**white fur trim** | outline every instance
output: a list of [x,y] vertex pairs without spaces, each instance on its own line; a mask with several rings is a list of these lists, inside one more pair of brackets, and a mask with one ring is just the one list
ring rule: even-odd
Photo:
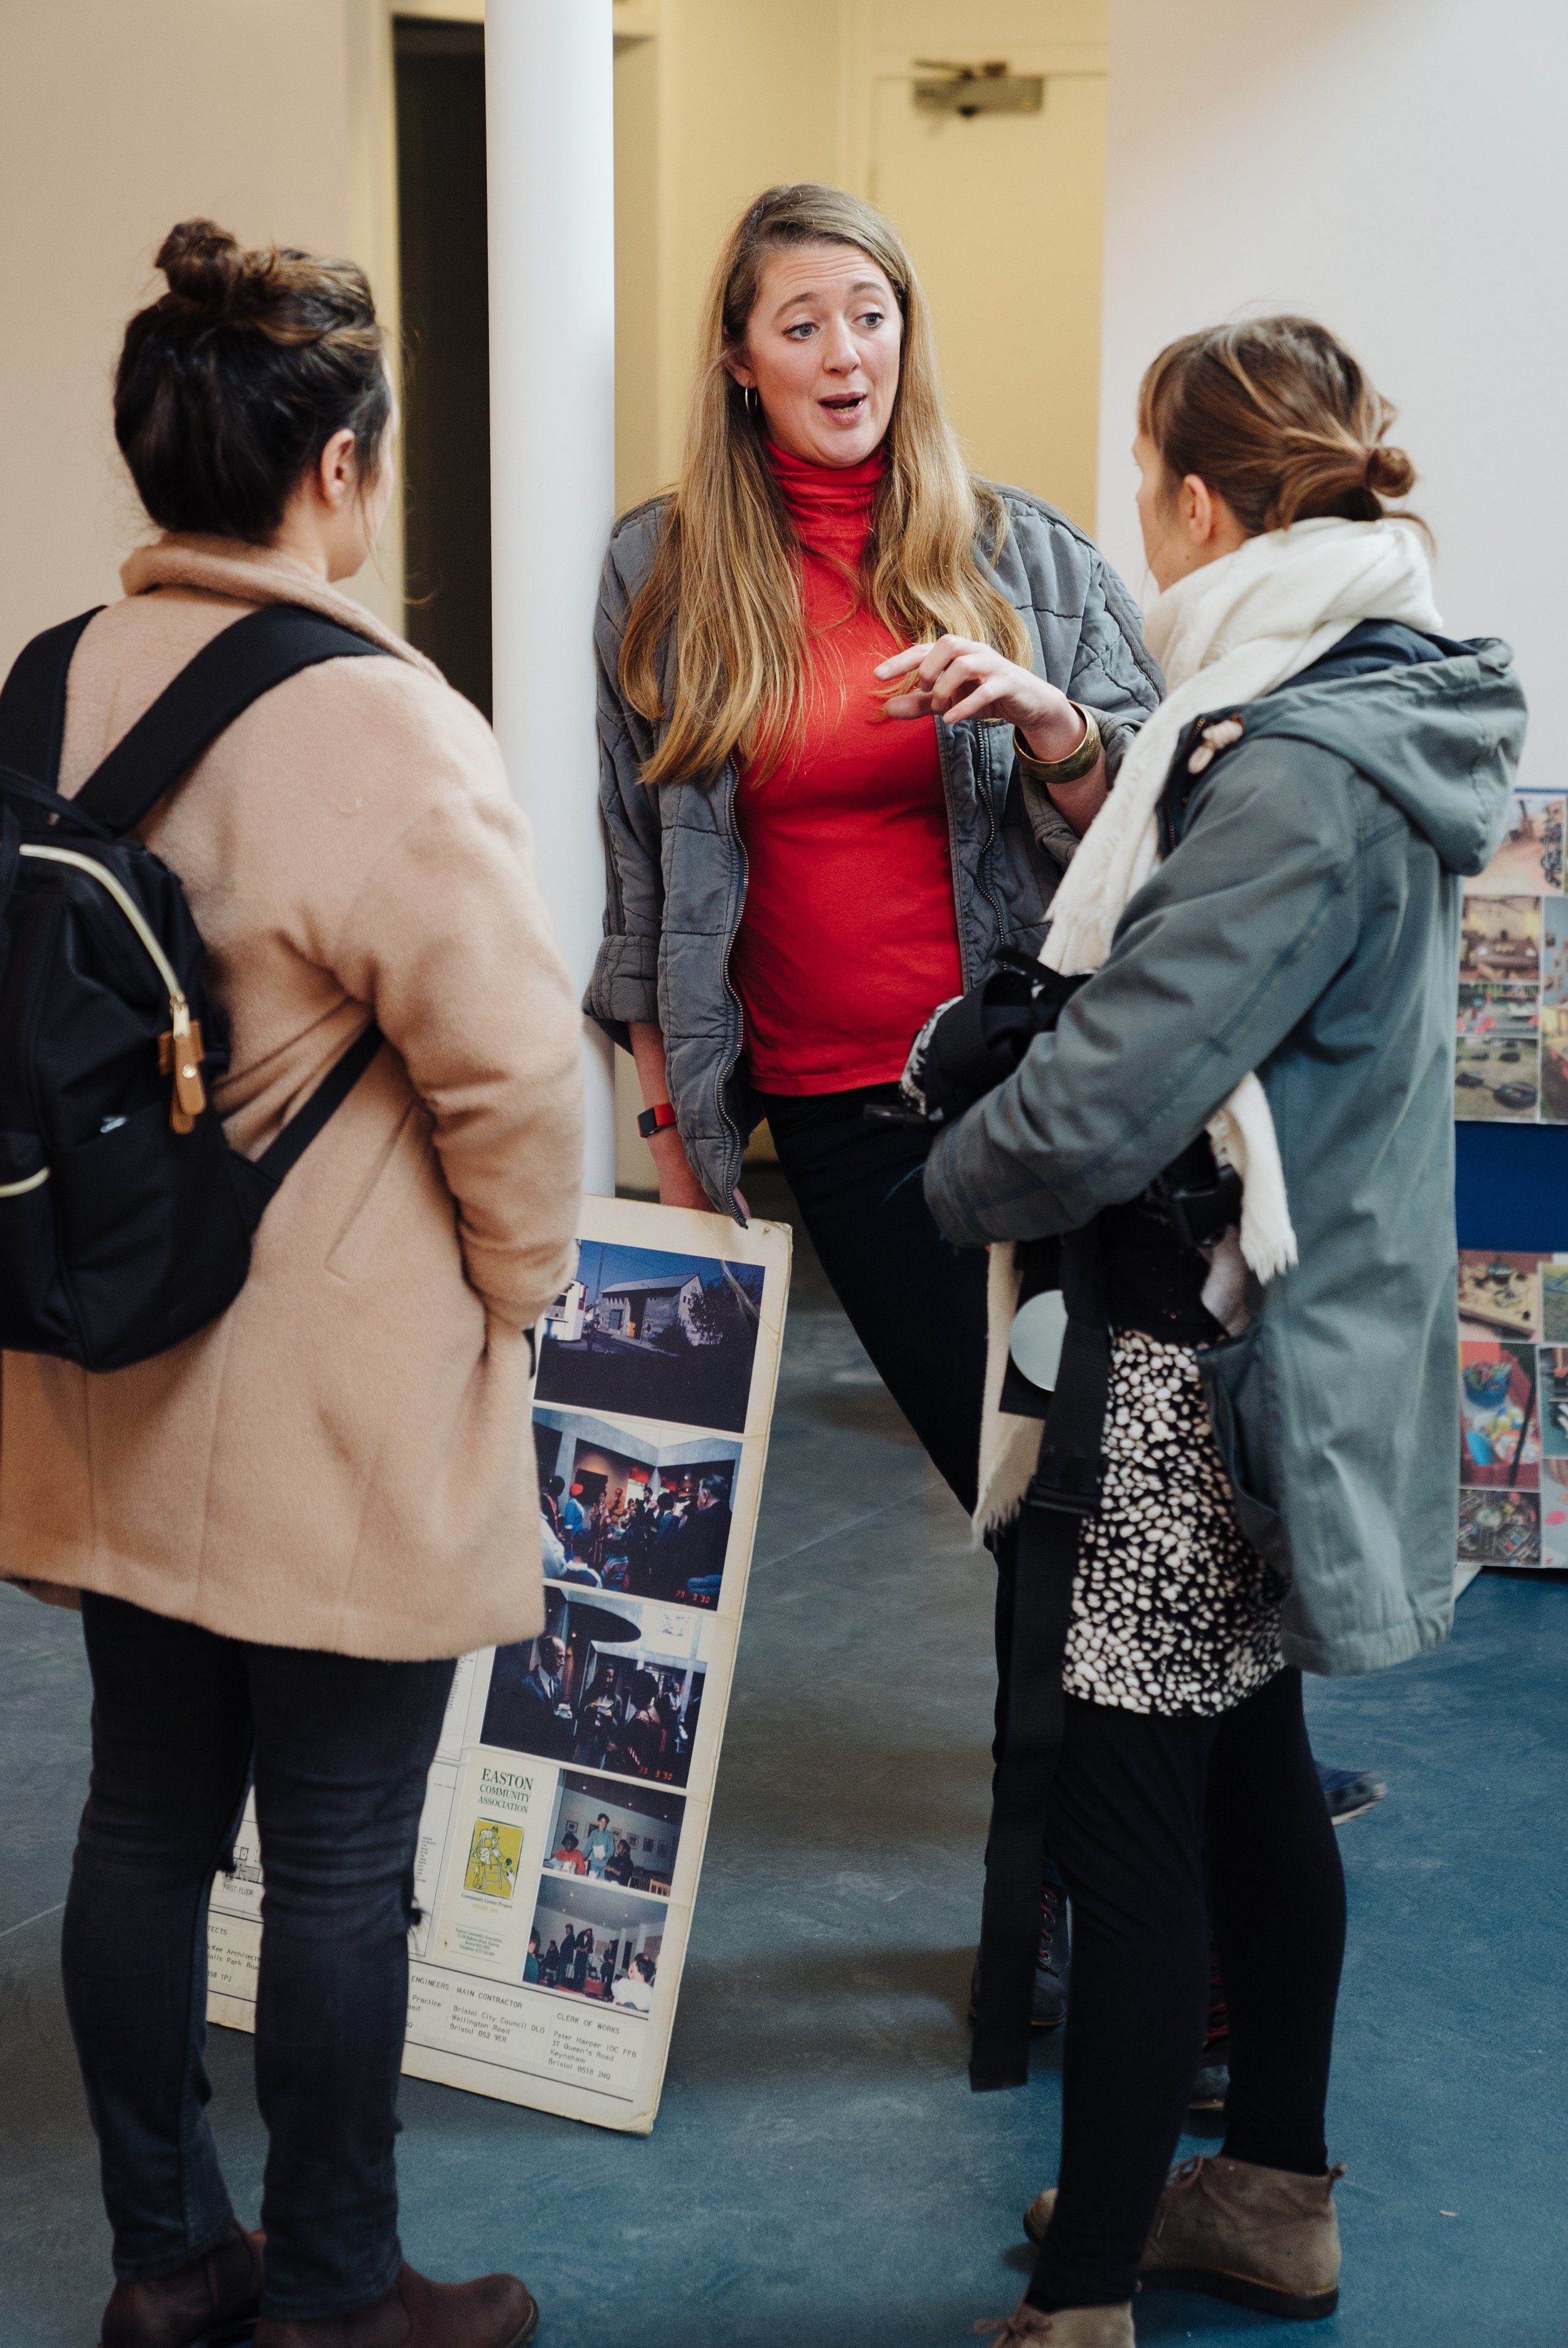
[[1011,1325],[1017,1311],[1021,1281],[1012,1243],[1003,1241],[990,1247],[988,1274],[988,1344],[978,1502],[973,1522],[977,1545],[987,1531],[1007,1523],[1018,1511],[1036,1465],[1042,1422],[1000,1411],[999,1398],[1008,1362]]

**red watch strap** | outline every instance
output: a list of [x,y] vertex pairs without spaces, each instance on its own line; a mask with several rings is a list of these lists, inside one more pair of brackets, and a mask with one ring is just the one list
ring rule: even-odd
[[678,1119],[672,1106],[667,1101],[652,1106],[640,1113],[637,1119],[638,1130],[644,1139],[651,1139],[657,1131],[676,1126]]

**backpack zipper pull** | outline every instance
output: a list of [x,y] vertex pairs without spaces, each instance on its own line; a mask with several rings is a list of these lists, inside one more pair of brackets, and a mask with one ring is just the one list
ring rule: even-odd
[[[208,1103],[201,1070],[203,1049],[200,1023],[191,1020],[185,997],[179,995],[170,998],[171,1031],[168,1038],[159,1038],[159,1065],[172,1069],[173,1082],[170,1109],[170,1128],[178,1134],[189,1134]],[[167,1064],[163,1056],[166,1040],[169,1047]]]

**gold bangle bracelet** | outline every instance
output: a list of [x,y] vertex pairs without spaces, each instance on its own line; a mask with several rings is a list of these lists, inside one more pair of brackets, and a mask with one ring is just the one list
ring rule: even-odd
[[1077,747],[1061,760],[1044,761],[1031,752],[1017,726],[1013,731],[1015,756],[1027,775],[1049,786],[1067,785],[1082,778],[1097,765],[1104,752],[1102,739],[1094,712],[1074,702],[1070,703],[1085,723],[1085,736]]

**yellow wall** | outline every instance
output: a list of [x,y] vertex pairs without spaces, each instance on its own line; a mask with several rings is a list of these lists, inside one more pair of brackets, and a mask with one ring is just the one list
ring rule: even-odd
[[784,179],[834,179],[838,170],[839,0],[658,0],[657,9],[638,12],[655,30],[649,40],[617,44],[618,267],[618,499],[626,506],[667,485],[678,469],[699,306],[714,252],[730,221],[765,186]]
[[[0,582],[0,666],[39,628],[118,592],[118,563],[147,527],[113,445],[109,405],[113,365],[127,315],[161,287],[151,256],[175,220],[205,212],[251,242],[276,239],[340,253],[349,248],[358,206],[351,198],[356,130],[350,65],[358,0],[47,0],[47,5],[5,8],[0,43],[0,313],[6,322],[6,363],[0,376],[0,521],[7,557]],[[386,584],[362,575],[356,590],[380,609],[398,609],[395,560]]]

